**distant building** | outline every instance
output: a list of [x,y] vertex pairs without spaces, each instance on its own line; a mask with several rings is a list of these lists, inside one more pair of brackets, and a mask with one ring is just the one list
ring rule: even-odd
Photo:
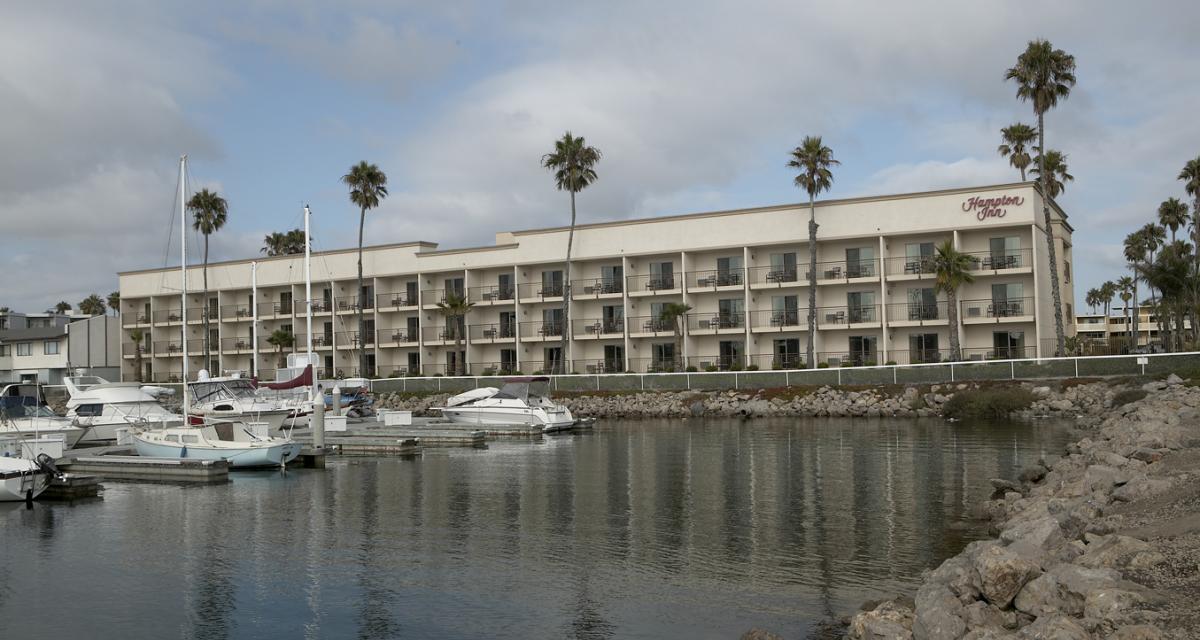
[[115,379],[119,378],[120,357],[119,352],[120,318],[112,316],[70,316],[52,313],[27,314],[12,312],[0,313],[0,384],[19,382],[50,384],[62,384],[62,378],[78,368],[89,374]]
[[[1104,314],[1082,314],[1075,317],[1076,335],[1086,342],[1099,343],[1110,340],[1125,341],[1132,337],[1134,332],[1132,310],[1127,310],[1123,307],[1112,308],[1106,324]],[[1138,310],[1136,344],[1141,346],[1162,341],[1159,330],[1158,319],[1151,307],[1143,305]],[[1184,324],[1185,330],[1191,330],[1191,322],[1185,319]]]

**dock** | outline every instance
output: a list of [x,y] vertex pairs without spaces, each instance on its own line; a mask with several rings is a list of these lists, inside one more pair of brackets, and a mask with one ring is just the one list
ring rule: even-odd
[[92,475],[87,475],[76,473],[67,473],[60,477],[52,478],[50,485],[37,499],[42,500],[67,501],[97,497],[100,489],[99,477]]
[[149,458],[126,455],[97,455],[75,454],[59,460],[57,466],[69,474],[85,474],[98,476],[104,479],[165,482],[218,483],[228,481],[229,464],[223,460],[212,460]]

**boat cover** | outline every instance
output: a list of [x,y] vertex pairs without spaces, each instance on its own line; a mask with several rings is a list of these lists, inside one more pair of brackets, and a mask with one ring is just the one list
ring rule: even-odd
[[274,390],[285,390],[309,386],[313,385],[313,366],[310,364],[305,367],[303,373],[289,381],[272,383],[263,383],[262,386]]

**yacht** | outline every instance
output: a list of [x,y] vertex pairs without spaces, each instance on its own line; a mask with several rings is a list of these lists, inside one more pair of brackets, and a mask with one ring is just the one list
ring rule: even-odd
[[217,420],[231,420],[244,423],[251,422],[267,422],[270,434],[282,430],[287,420],[295,415],[298,409],[289,402],[264,397],[260,395],[253,381],[238,374],[220,377],[210,377],[202,370],[197,381],[188,383],[188,393],[192,402],[189,414],[194,421],[196,416]]
[[57,415],[48,407],[40,387],[34,384],[9,384],[0,391],[0,436],[9,435],[27,438],[45,435],[62,434],[65,448],[72,448],[77,445],[87,430],[70,420]]
[[[301,445],[288,439],[276,438],[254,432],[244,424],[231,422],[214,425],[182,426],[160,429],[141,429],[132,434],[138,456],[164,458],[184,458],[204,460],[227,460],[231,468],[246,468],[284,465],[298,456],[301,450]],[[229,433],[220,434],[222,428]]]
[[563,405],[552,402],[549,397],[549,377],[515,377],[506,379],[503,388],[486,387],[473,390],[451,397],[440,411],[447,420],[455,423],[477,425],[524,425],[539,426],[547,432],[571,428],[576,423],[569,409]]
[[154,423],[164,426],[182,425],[182,416],[169,410],[159,402],[159,397],[174,395],[174,390],[132,382],[111,382],[98,376],[70,376],[65,379],[64,383],[70,397],[66,405],[66,417],[89,429],[81,440],[86,443],[103,443],[117,440],[116,429],[146,423]]

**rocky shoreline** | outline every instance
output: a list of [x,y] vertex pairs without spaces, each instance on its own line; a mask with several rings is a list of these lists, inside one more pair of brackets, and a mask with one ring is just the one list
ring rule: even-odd
[[999,640],[1003,639],[1120,640],[1190,639],[1200,637],[1200,485],[1200,389],[1187,386],[1175,379],[1145,384],[1146,397],[1115,408],[1108,403],[1087,414],[1079,426],[1090,429],[1088,436],[1067,448],[1065,455],[1045,458],[1012,481],[996,478],[994,498],[981,506],[981,516],[991,518],[998,538],[974,543],[927,574],[914,597],[886,600],[852,617],[845,637],[851,640],[904,639],[927,640]]
[[[570,408],[575,415],[599,418],[781,417],[928,417],[942,415],[942,408],[957,392],[981,388],[979,383],[861,388],[807,387],[751,391],[707,391],[582,394],[559,394],[554,397]],[[1120,388],[1103,381],[1079,384],[1061,384],[1054,386],[1041,386],[1028,383],[1004,384],[1028,389],[1036,399],[1022,417],[1067,416],[1099,417],[1109,405]],[[436,415],[430,408],[443,406],[451,394],[416,395],[384,392],[376,398],[379,408],[409,410],[416,415]]]

